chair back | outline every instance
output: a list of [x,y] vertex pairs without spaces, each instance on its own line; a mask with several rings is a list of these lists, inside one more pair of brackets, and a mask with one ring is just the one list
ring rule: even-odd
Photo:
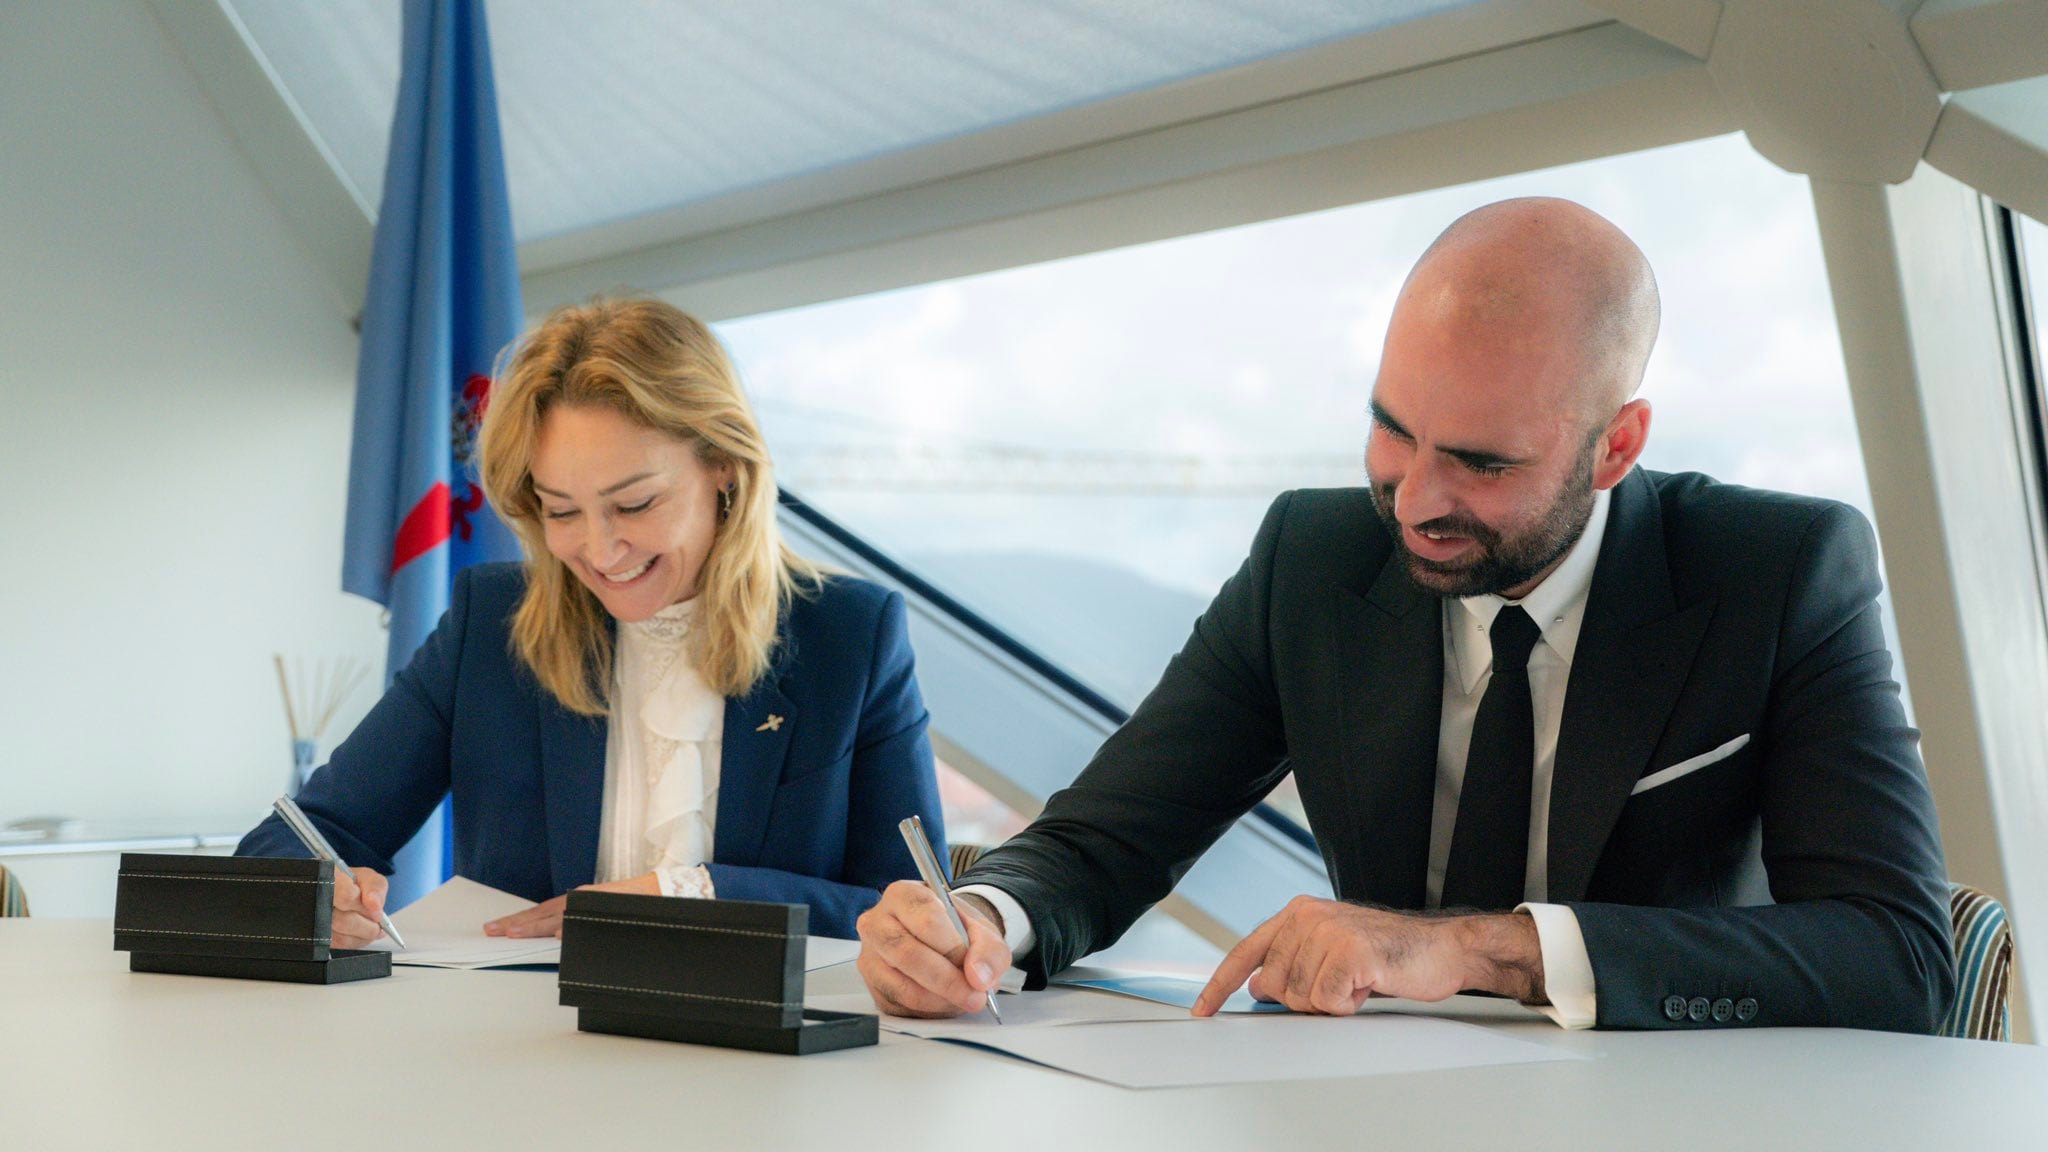
[[955,843],[949,846],[950,877],[956,878],[988,850],[986,845]]
[[27,917],[29,913],[28,902],[24,891],[18,880],[4,866],[0,864],[0,917]]
[[1938,1034],[1950,1037],[2004,1041],[2010,1037],[2009,997],[2014,943],[2003,905],[1987,893],[1967,885],[1951,883],[1951,906],[1957,974],[1956,997]]

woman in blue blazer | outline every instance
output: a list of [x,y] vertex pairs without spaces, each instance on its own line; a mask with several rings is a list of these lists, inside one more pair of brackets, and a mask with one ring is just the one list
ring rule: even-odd
[[[490,398],[477,446],[485,493],[525,546],[526,562],[472,567],[457,577],[448,613],[377,705],[300,792],[299,804],[358,873],[361,888],[337,877],[334,944],[354,948],[374,940],[391,860],[445,797],[452,794],[456,872],[541,905],[490,927],[495,934],[554,934],[566,891],[585,886],[651,894],[808,903],[812,933],[854,938],[854,921],[891,881],[917,875],[895,824],[914,813],[937,835],[942,828],[933,764],[900,595],[856,579],[824,574],[783,547],[775,526],[776,494],[765,445],[724,350],[703,324],[660,301],[604,301],[554,314],[513,351]],[[242,855],[305,855],[294,836],[273,816],[240,842]]]

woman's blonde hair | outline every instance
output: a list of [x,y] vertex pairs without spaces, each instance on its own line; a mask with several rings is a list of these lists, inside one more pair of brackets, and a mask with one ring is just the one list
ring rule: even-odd
[[492,505],[518,535],[526,553],[527,585],[512,625],[513,646],[546,689],[571,711],[595,716],[607,712],[612,658],[611,629],[600,601],[548,548],[530,469],[542,421],[557,406],[603,408],[690,445],[705,465],[733,469],[730,511],[721,521],[699,579],[696,658],[702,678],[720,694],[742,697],[771,668],[781,616],[795,595],[815,590],[821,571],[783,545],[776,522],[777,493],[767,448],[727,353],[706,325],[673,306],[653,299],[601,300],[552,314],[503,357],[480,429],[478,451],[483,487]]

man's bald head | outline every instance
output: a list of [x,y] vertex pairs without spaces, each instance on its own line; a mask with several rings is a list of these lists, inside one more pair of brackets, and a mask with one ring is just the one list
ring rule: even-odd
[[1644,254],[1618,227],[1582,205],[1556,198],[1531,197],[1502,201],[1476,209],[1455,220],[1425,251],[1405,283],[1396,306],[1396,321],[1419,321],[1452,338],[1527,349],[1533,357],[1567,356],[1578,368],[1569,374],[1585,419],[1602,423],[1632,397],[1641,382],[1660,322],[1661,308],[1654,275]]
[[1615,226],[1581,206],[1563,200],[1531,198],[1494,203],[1457,219],[1428,249],[1402,288],[1392,316],[1372,398],[1373,429],[1365,459],[1376,510],[1417,583],[1447,597],[1493,592],[1516,600],[1541,582],[1580,537],[1601,492],[1621,482],[1644,450],[1651,421],[1648,402],[1632,398],[1642,379],[1659,321],[1657,288],[1645,257]]

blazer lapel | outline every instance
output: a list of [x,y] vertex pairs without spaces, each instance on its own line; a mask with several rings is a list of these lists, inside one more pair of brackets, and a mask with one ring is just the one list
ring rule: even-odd
[[713,854],[716,862],[744,866],[756,866],[764,843],[774,795],[781,780],[794,726],[800,721],[789,698],[782,692],[777,674],[770,673],[744,698],[728,698],[725,713]]
[[550,872],[557,894],[594,880],[602,806],[608,724],[604,718],[581,716],[564,708],[542,691],[541,760]]
[[1399,558],[1390,556],[1370,589],[1362,596],[1350,589],[1340,595],[1341,636],[1337,648],[1337,674],[1343,678],[1347,764],[1351,783],[1350,875],[1333,877],[1341,897],[1419,910],[1425,899],[1443,685],[1443,648],[1440,600],[1412,582]]
[[1615,487],[1609,523],[1593,582],[1566,692],[1552,783],[1548,831],[1548,899],[1558,902],[1582,899],[1607,840],[1633,786],[1650,759],[1678,699],[1716,603],[1708,600],[1680,610],[1672,588],[1660,507],[1652,482],[1637,469]]

